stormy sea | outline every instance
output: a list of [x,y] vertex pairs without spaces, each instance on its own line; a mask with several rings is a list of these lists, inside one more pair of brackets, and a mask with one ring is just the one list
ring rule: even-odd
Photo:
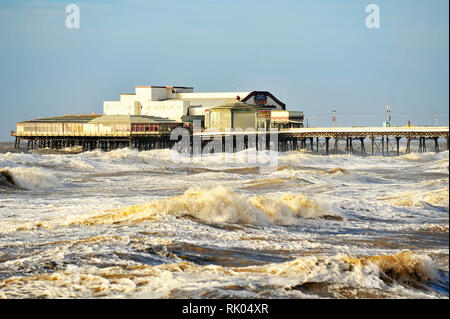
[[[277,168],[263,173],[257,164],[249,165],[247,150],[233,154],[231,163],[224,163],[222,153],[214,154],[206,161],[201,158],[187,162],[173,162],[171,150],[139,151],[127,148],[105,152],[98,150],[85,152],[72,148],[59,151],[15,149],[11,143],[1,143],[0,148],[0,298],[449,298],[449,151],[418,153],[396,156],[319,155],[306,151],[279,152]],[[257,157],[268,156],[263,151]]]

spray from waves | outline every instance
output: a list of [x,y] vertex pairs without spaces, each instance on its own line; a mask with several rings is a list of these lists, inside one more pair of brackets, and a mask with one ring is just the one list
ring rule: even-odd
[[93,158],[102,160],[113,163],[125,165],[130,164],[134,165],[139,164],[143,164],[155,166],[170,167],[178,168],[179,164],[172,162],[171,153],[171,149],[160,149],[145,151],[140,151],[136,149],[126,148],[121,148],[114,150],[108,151],[106,152],[98,149],[81,154],[81,158],[88,160]]
[[403,155],[400,156],[399,159],[410,160],[408,161],[425,162],[431,162],[435,161],[439,162],[442,161],[446,161],[448,164],[449,156],[449,152],[448,150],[446,151],[437,153],[433,152],[419,153],[411,153]]
[[[145,164],[155,166],[160,166],[170,168],[205,168],[211,170],[222,170],[229,173],[248,174],[259,173],[259,165],[262,163],[268,163],[271,156],[275,153],[271,151],[257,151],[254,149],[249,149],[233,153],[217,153],[196,155],[181,160],[178,153],[170,149],[139,151],[135,149],[127,148],[123,148],[106,152],[99,150],[90,151],[82,154],[84,158],[96,158],[116,163],[125,164]],[[255,157],[251,156],[251,162],[248,154],[254,152]],[[282,156],[282,153],[276,153],[277,156]]]
[[208,224],[226,223],[260,225],[276,224],[281,225],[300,225],[302,218],[321,218],[341,220],[341,217],[328,214],[326,204],[302,194],[285,194],[281,196],[259,196],[247,197],[237,194],[230,188],[219,186],[213,189],[189,188],[183,195],[153,201],[148,203],[117,209],[94,213],[87,216],[79,216],[73,219],[55,220],[22,225],[12,230],[27,230],[39,228],[53,228],[59,226],[95,225],[125,223],[136,223],[151,220],[159,220],[165,216],[190,217]]
[[76,154],[84,152],[82,146],[71,146],[73,147],[68,147],[61,149],[40,148],[33,150],[30,151],[30,153],[35,154]]
[[[134,296],[142,296],[154,298],[171,298],[185,289],[186,278],[189,278],[189,290],[185,290],[186,296],[193,297],[197,288],[203,295],[207,290],[226,291],[227,295],[241,289],[239,297],[246,293],[252,297],[271,296],[279,291],[283,294],[293,291],[304,297],[317,297],[317,291],[311,291],[311,286],[320,287],[322,291],[319,296],[347,298],[351,287],[361,291],[370,292],[375,296],[412,296],[429,297],[427,284],[440,280],[435,265],[429,256],[417,254],[407,251],[391,255],[353,257],[341,255],[331,256],[313,256],[301,257],[287,262],[245,267],[227,267],[216,265],[199,265],[184,261],[153,266],[137,264],[98,268],[94,266],[71,267],[48,274],[41,274],[24,277],[12,277],[0,281],[0,297],[8,298],[31,297],[62,298],[69,297]],[[204,285],[212,279],[216,283],[213,288]],[[259,284],[256,290],[250,283],[256,281],[267,284]]]
[[443,188],[426,192],[403,192],[388,196],[377,198],[381,200],[389,201],[392,205],[397,206],[422,207],[424,203],[437,204],[448,207],[449,203],[449,187]]
[[40,168],[13,167],[13,168],[8,167],[0,170],[0,186],[11,188],[33,189],[58,187],[62,186],[61,182],[51,173]]
[[74,154],[50,153],[45,155],[33,153],[28,154],[20,153],[10,153],[0,154],[0,167],[41,167],[45,169],[56,170],[94,171],[98,168],[90,161],[86,161],[82,156],[82,154]]

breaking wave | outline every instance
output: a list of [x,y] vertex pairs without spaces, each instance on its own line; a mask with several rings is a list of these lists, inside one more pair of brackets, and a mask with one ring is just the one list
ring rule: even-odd
[[157,200],[147,203],[117,209],[94,213],[88,216],[80,217],[70,220],[59,221],[55,220],[22,225],[14,230],[26,230],[38,228],[53,228],[57,226],[96,225],[102,224],[135,223],[151,220],[159,220],[165,216],[190,217],[205,223],[222,223],[264,225],[272,224],[283,225],[300,225],[302,218],[320,218],[342,220],[342,217],[327,213],[326,205],[303,194],[286,194],[279,196],[257,196],[247,197],[237,194],[230,188],[220,186],[209,190],[198,188],[189,188],[183,195]]
[[0,188],[4,188],[11,189],[17,188],[16,182],[15,181],[11,174],[8,170],[0,170]]
[[16,167],[10,168],[9,167],[0,170],[0,187],[13,188],[33,189],[40,188],[47,188],[58,187],[62,186],[61,182],[51,173],[40,168],[34,168]]
[[[423,297],[429,289],[428,283],[440,280],[434,264],[429,256],[406,251],[397,254],[359,257],[352,257],[343,255],[329,256],[313,256],[301,257],[287,262],[245,267],[227,267],[216,265],[200,265],[184,261],[153,266],[147,265],[132,265],[97,268],[93,266],[79,267],[72,267],[49,274],[41,274],[25,277],[16,277],[0,280],[0,297],[19,297],[23,295],[48,298],[118,296],[136,296],[156,298],[169,298],[181,293],[185,288],[185,278],[190,278],[189,294],[193,294],[192,287],[204,287],[202,283],[210,277],[219,275],[221,279],[211,289],[215,291],[225,291],[228,297],[236,286],[245,287],[249,296],[258,297],[276,295],[277,290],[297,292],[296,296],[309,297],[356,297],[350,293],[357,291],[360,296],[391,297],[400,294]],[[261,283],[255,293],[250,282],[257,280]],[[199,290],[203,297],[206,292],[204,288]]]
[[445,160],[448,162],[449,153],[448,149],[447,151],[436,153],[432,152],[418,153],[413,152],[408,154],[402,155],[398,158],[412,161],[423,162],[429,162],[436,161]]
[[183,195],[159,200],[144,204],[131,206],[123,209],[102,214],[86,219],[81,223],[89,223],[136,222],[147,220],[158,219],[165,215],[170,215],[178,217],[189,216],[207,223],[228,223],[262,225],[270,224],[287,225],[295,225],[302,221],[298,218],[316,218],[327,215],[324,205],[302,194],[286,194],[279,197],[273,196],[259,196],[247,197],[237,194],[230,188],[220,186],[209,190],[198,188],[190,188]]
[[160,155],[163,157],[167,156],[168,151],[166,150],[139,151],[135,149],[126,148],[122,148],[106,152],[100,150],[96,150],[84,153],[85,157],[91,157],[104,159],[109,160],[121,160],[122,162],[137,163],[143,163],[150,164],[154,161],[153,157]]

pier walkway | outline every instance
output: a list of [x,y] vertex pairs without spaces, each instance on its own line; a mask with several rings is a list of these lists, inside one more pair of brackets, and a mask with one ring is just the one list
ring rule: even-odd
[[[306,149],[314,152],[328,155],[341,153],[367,155],[365,139],[370,139],[370,153],[373,155],[377,154],[386,155],[394,154],[400,156],[400,143],[402,139],[407,142],[404,153],[409,153],[414,150],[413,143],[416,148],[417,152],[426,152],[430,145],[431,139],[431,149],[437,152],[441,151],[443,146],[447,151],[449,146],[449,127],[416,127],[340,127],[336,128],[322,127],[285,129],[278,131],[278,136],[279,150],[284,151]],[[243,131],[230,133],[224,132],[205,132],[194,134],[201,136],[215,136],[220,135],[225,137],[229,135],[235,135],[258,134],[258,132]],[[440,144],[438,139],[446,139],[445,145]]]
[[[449,127],[346,127],[330,128],[322,127],[282,129],[278,131],[236,131],[232,132],[224,131],[191,133],[190,144],[194,147],[194,140],[200,140],[202,148],[212,140],[220,140],[222,145],[222,151],[230,150],[224,146],[232,140],[232,152],[242,148],[237,146],[238,142],[243,140],[243,149],[253,146],[251,136],[255,136],[254,145],[257,149],[270,149],[271,136],[277,135],[278,151],[301,150],[309,150],[321,154],[349,154],[372,155],[379,154],[384,156],[401,154],[401,140],[407,143],[402,148],[402,153],[419,152],[448,150],[449,144]],[[45,148],[60,149],[73,146],[82,146],[84,151],[99,148],[105,151],[122,147],[132,147],[141,150],[146,150],[172,147],[180,139],[174,140],[170,139],[171,132],[117,132],[109,134],[100,134],[96,132],[82,132],[75,134],[66,134],[59,132],[47,132],[43,133],[31,132],[25,132],[17,133],[12,130],[11,134],[15,139],[15,147],[19,148],[21,141],[27,141],[27,149]]]

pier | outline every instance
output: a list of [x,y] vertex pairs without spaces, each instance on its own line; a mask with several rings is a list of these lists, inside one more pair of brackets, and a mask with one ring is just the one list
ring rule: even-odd
[[[379,154],[384,156],[395,155],[400,155],[400,140],[406,141],[406,147],[404,153],[407,154],[416,151],[420,153],[425,152],[429,149],[438,152],[442,150],[439,145],[439,139],[446,139],[444,150],[448,150],[449,146],[449,127],[342,127],[340,128],[311,128],[291,129],[280,132],[279,137],[281,151],[305,149],[318,153],[327,155],[344,153],[347,154],[358,154],[364,156],[368,154],[374,155]],[[413,149],[412,145],[416,140],[418,145],[416,150]]]
[[[278,151],[296,151],[305,150],[325,155],[335,154],[374,155],[387,156],[405,154],[413,152],[441,151],[449,149],[449,127],[356,127],[318,128],[294,128],[275,131],[248,131],[228,132],[224,131],[214,132],[201,131],[190,135],[190,146],[194,148],[195,140],[199,141],[202,149],[213,140],[221,142],[221,151],[234,152],[254,146],[257,150],[270,149],[271,135],[277,134]],[[37,133],[33,132],[23,132],[19,133],[12,131],[11,135],[15,138],[15,147],[19,149],[21,141],[26,141],[27,149],[31,150],[40,148],[63,149],[67,147],[81,146],[84,151],[99,149],[106,151],[124,147],[128,147],[143,150],[171,148],[181,139],[171,140],[169,131],[165,132],[118,132],[110,134],[101,134],[97,132],[90,132],[77,134],[56,132]],[[407,143],[402,153],[400,149],[401,140]],[[255,136],[255,140],[249,139],[251,135]],[[242,145],[238,145],[239,141],[243,141]],[[232,146],[227,148],[226,144]]]
[[155,133],[153,132],[145,134],[118,133],[108,134],[83,133],[77,134],[64,134],[50,133],[40,134],[11,132],[11,136],[15,136],[15,148],[19,149],[21,141],[26,141],[28,150],[32,150],[45,148],[54,149],[61,149],[78,146],[82,147],[82,151],[89,151],[99,149],[106,151],[127,147],[134,148],[140,150],[162,149],[172,147],[177,141],[170,141],[170,133]]

